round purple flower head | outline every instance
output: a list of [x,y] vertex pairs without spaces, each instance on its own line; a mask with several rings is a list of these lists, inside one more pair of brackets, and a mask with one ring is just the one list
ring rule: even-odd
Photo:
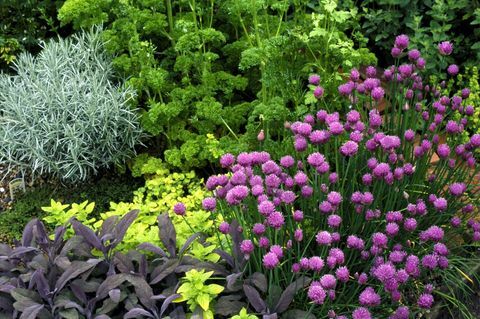
[[332,242],[332,238],[331,234],[327,231],[320,231],[316,236],[316,240],[319,245],[330,245]]
[[349,279],[349,271],[347,267],[343,266],[341,267],[340,267],[336,270],[335,274],[338,280],[342,282],[347,282]]
[[446,144],[439,144],[437,148],[437,153],[440,158],[444,159],[449,157],[450,153],[450,149],[448,145]]
[[202,201],[202,205],[205,210],[210,211],[214,211],[216,207],[216,199],[213,197],[207,197]]
[[359,301],[362,306],[366,306],[371,307],[380,305],[381,301],[381,296],[376,293],[372,287],[367,287],[359,296]]
[[358,145],[356,142],[352,141],[346,141],[340,148],[340,153],[344,156],[350,157],[356,154],[358,150]]
[[313,92],[314,97],[318,99],[322,97],[324,94],[324,88],[320,86],[319,86],[315,87],[315,88]]
[[323,288],[328,289],[334,289],[336,285],[336,279],[333,275],[329,274],[324,274],[320,279],[320,283]]
[[229,223],[224,221],[224,222],[221,223],[218,228],[219,230],[222,234],[226,234],[229,233],[230,229],[230,227]]
[[333,191],[327,195],[327,198],[328,202],[335,206],[338,206],[342,201],[342,197],[340,193]]
[[447,69],[448,74],[452,76],[456,76],[459,72],[459,67],[455,64],[451,64]]
[[309,82],[309,84],[316,85],[318,85],[319,84],[321,79],[319,75],[315,74],[311,75],[310,75],[308,80]]
[[252,241],[250,240],[243,240],[240,244],[240,248],[241,252],[248,255],[252,253],[254,249],[254,246]]
[[352,316],[353,319],[372,319],[372,317],[368,309],[363,307],[359,307],[353,311]]
[[[391,49],[391,53],[392,57],[397,58],[401,55],[402,51],[402,50],[396,47],[394,47]],[[389,69],[388,71],[391,73],[391,72]],[[386,77],[387,79],[390,77]]]
[[403,33],[395,38],[395,44],[394,42],[395,47],[400,48],[398,49],[403,50],[407,48],[409,44],[409,37]]
[[311,270],[319,272],[324,267],[324,263],[323,259],[317,256],[314,256],[308,259],[308,266]]
[[185,203],[179,202],[175,204],[173,208],[174,213],[180,216],[184,216],[186,213],[186,208],[184,204]]
[[355,68],[353,68],[350,73],[350,80],[354,82],[356,82],[360,79],[360,75],[359,71]]
[[367,77],[368,77],[372,78],[376,76],[376,68],[373,66],[368,66],[366,69],[366,73]]
[[454,183],[450,185],[449,188],[450,193],[454,196],[459,196],[465,192],[466,190],[466,184],[464,183]]
[[313,282],[310,286],[308,290],[308,296],[310,300],[314,303],[320,305],[324,303],[326,297],[326,293],[324,289],[322,288],[320,284]]
[[447,208],[447,204],[448,206],[447,200],[445,198],[439,197],[441,198],[436,198],[433,203],[434,206],[436,210],[441,211],[445,211]]
[[279,259],[277,255],[271,251],[263,256],[263,263],[264,267],[268,269],[272,269],[276,267],[279,263]]
[[430,294],[421,294],[419,298],[417,303],[420,308],[429,309],[431,308],[434,302],[434,299],[432,295]]
[[439,53],[442,55],[449,55],[452,53],[453,49],[453,45],[448,41],[444,41],[440,43],[439,42],[438,47]]
[[408,52],[408,57],[410,61],[414,61],[418,60],[419,57],[420,59],[421,54],[419,50],[415,49],[413,49]]
[[220,159],[220,163],[222,167],[227,168],[234,164],[235,160],[235,158],[232,154],[228,153],[226,154],[224,154]]
[[374,87],[371,92],[371,96],[375,101],[379,101],[384,97],[385,93],[384,89],[381,87]]

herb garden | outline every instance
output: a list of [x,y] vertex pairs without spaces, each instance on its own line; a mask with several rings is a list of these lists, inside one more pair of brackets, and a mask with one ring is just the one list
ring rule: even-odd
[[480,56],[480,1],[193,0],[5,0],[0,8],[0,318],[47,319],[169,318],[174,319],[319,319],[480,318],[480,87],[478,67]]

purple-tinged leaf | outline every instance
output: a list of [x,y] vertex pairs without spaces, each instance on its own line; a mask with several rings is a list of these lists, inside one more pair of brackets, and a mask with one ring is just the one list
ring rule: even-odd
[[96,297],[100,299],[104,298],[108,295],[111,290],[115,289],[119,286],[125,281],[127,280],[128,276],[127,274],[113,274],[115,275],[108,276],[100,285],[96,293]]
[[165,251],[159,247],[150,243],[146,243],[148,242],[138,245],[137,248],[139,250],[144,250],[152,252],[163,257],[168,257]]
[[105,220],[103,221],[100,232],[99,236],[103,239],[106,235],[111,234],[113,234],[116,223],[117,224],[119,217],[115,215],[109,217]]
[[145,255],[142,255],[139,264],[139,269],[138,273],[144,278],[146,278],[148,271],[148,266],[147,262],[146,257]]
[[36,319],[38,314],[44,307],[44,305],[38,304],[26,308],[19,318],[20,319]]
[[132,260],[127,256],[119,252],[116,252],[114,256],[114,263],[117,268],[120,272],[129,274],[130,273],[134,272],[135,269]]
[[162,294],[158,295],[156,295],[152,296],[152,300],[161,300],[166,299],[166,296]]
[[81,261],[73,261],[71,265],[60,277],[57,282],[55,287],[56,291],[61,291],[67,282],[88,271],[95,267],[101,260],[90,260],[85,262]]
[[57,256],[54,261],[55,266],[56,265],[63,270],[66,270],[71,264],[71,262],[68,257],[62,256]]
[[217,302],[215,304],[215,313],[216,315],[220,315],[226,317],[230,317],[234,315],[234,314],[238,314],[242,308],[246,307],[246,304],[244,302],[240,301],[241,297],[242,296],[236,295],[226,295],[228,296],[223,296],[219,298]]
[[117,224],[114,231],[115,239],[113,240],[112,247],[113,248],[119,244],[123,239],[128,229],[133,222],[134,222],[138,215],[139,211],[138,209],[135,209],[126,214]]
[[8,312],[10,312],[14,310],[12,301],[4,297],[0,296],[0,309],[4,310],[3,313]]
[[224,251],[219,249],[215,249],[214,252],[218,254],[223,260],[225,260],[229,266],[233,268],[235,267],[235,263],[234,259],[231,255]]
[[251,275],[248,279],[249,283],[251,282],[253,285],[261,291],[265,293],[266,292],[268,287],[267,280],[264,274],[263,274],[259,272],[255,272],[255,273]]
[[84,304],[88,303],[87,302],[87,298],[86,294],[83,289],[83,288],[79,286],[76,282],[72,282],[70,286],[71,289],[76,298],[77,298]]
[[9,258],[12,258],[21,255],[31,252],[36,251],[34,252],[39,252],[39,249],[38,249],[34,247],[18,247],[14,249],[9,256]]
[[168,307],[172,302],[174,300],[180,297],[182,295],[178,294],[173,294],[166,298],[161,307],[160,312],[160,317],[161,319],[164,313]]
[[43,223],[39,220],[37,220],[37,221],[34,228],[34,234],[36,234],[37,239],[37,243],[47,244],[49,241],[48,233]]
[[149,318],[154,318],[154,316],[152,314],[145,310],[141,308],[134,308],[130,310],[124,315],[123,319],[130,319],[137,318],[141,316],[145,316]]
[[24,246],[27,247],[32,245],[32,242],[34,235],[33,229],[37,222],[37,219],[32,219],[32,220],[28,222],[23,231],[22,238],[21,242],[23,247]]
[[30,282],[30,283],[34,283],[40,296],[44,299],[47,299],[47,297],[50,292],[50,287],[44,275],[43,270],[39,269],[38,269],[33,272]]
[[154,294],[153,293],[152,287],[142,278],[137,276],[129,275],[128,274],[127,279],[133,286],[134,286],[136,294],[138,298],[143,305],[149,309],[151,309],[155,306],[155,302],[152,298]]
[[179,255],[183,255],[185,252],[193,242],[196,239],[201,235],[200,233],[197,233],[193,234],[189,237],[181,248],[179,252]]
[[179,261],[176,259],[169,259],[163,264],[157,267],[152,271],[151,276],[153,278],[150,282],[151,285],[155,284],[159,282],[169,275],[173,273],[179,264]]
[[53,247],[56,249],[54,250],[58,250],[64,242],[64,236],[67,230],[65,226],[58,226],[60,227],[56,227],[54,233],[54,238]]
[[231,274],[226,277],[226,286],[228,290],[233,291],[239,290],[235,285],[237,282],[238,278],[239,278],[244,274],[241,272],[237,273],[235,273]]
[[72,220],[72,226],[76,234],[83,237],[87,243],[88,243],[93,247],[103,252],[103,253],[107,253],[104,245],[102,245],[101,241],[93,231],[93,230],[86,226],[76,220]]
[[5,244],[0,244],[0,257],[7,256],[9,256],[12,250],[12,249],[9,245]]
[[244,292],[248,300],[253,307],[258,313],[262,313],[266,310],[266,306],[265,302],[261,297],[258,291],[253,287],[245,284],[243,287]]
[[162,242],[169,252],[171,257],[176,257],[176,232],[172,222],[167,212],[162,214],[158,216],[159,237]]
[[68,239],[62,249],[59,255],[62,256],[66,256],[73,250],[77,248],[83,244],[85,244],[85,241],[83,237],[81,236],[75,235]]
[[229,233],[232,239],[232,251],[234,259],[237,263],[238,263],[237,268],[241,268],[241,265],[245,262],[245,258],[243,253],[242,253],[240,249],[240,245],[243,239],[242,233],[239,230],[239,223],[235,220],[233,220],[230,225],[230,229]]
[[289,285],[283,292],[279,299],[277,304],[274,309],[276,313],[281,313],[287,310],[293,299],[296,293],[300,290],[306,287],[311,281],[311,279],[307,277],[303,276],[301,276],[296,280]]
[[111,317],[107,315],[103,314],[99,315],[98,315],[93,318],[95,319],[111,319]]
[[109,297],[115,302],[118,303],[120,302],[121,293],[120,289],[114,289],[108,292]]
[[262,317],[262,319],[278,319],[278,315],[275,313],[271,314],[264,314]]

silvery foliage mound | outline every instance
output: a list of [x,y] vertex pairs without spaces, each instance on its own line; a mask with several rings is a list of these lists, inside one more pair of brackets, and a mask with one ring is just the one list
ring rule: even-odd
[[95,173],[102,167],[121,163],[134,153],[134,147],[142,136],[136,111],[131,108],[128,103],[134,92],[127,88],[117,86],[110,81],[112,70],[111,62],[104,50],[101,38],[101,30],[97,29],[87,33],[81,33],[70,38],[44,43],[42,52],[35,57],[28,53],[21,54],[15,64],[17,75],[11,77],[0,73],[0,160],[4,163],[26,169],[39,174],[48,173],[64,180],[75,181],[82,180]]

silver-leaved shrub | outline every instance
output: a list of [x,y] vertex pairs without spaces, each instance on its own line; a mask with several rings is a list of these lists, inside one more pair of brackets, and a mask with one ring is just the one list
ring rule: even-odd
[[65,180],[74,181],[83,180],[95,173],[99,168],[121,163],[134,153],[134,147],[142,137],[137,114],[128,102],[135,92],[111,81],[112,70],[111,61],[105,52],[100,36],[100,30],[93,30],[54,42],[44,43],[42,51],[36,56],[26,53],[20,55],[14,67],[17,74],[13,76],[0,74],[0,161],[9,164],[41,174],[47,173]]

